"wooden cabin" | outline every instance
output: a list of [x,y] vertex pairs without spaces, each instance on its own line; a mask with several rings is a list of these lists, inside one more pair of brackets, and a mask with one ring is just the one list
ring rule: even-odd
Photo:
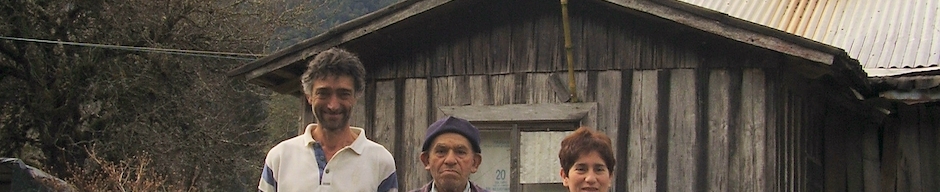
[[[634,0],[594,0],[572,1],[568,5],[573,52],[573,79],[568,78],[560,2],[556,1],[519,0],[497,1],[475,0],[406,0],[340,25],[322,34],[231,71],[231,75],[282,93],[302,96],[299,79],[309,58],[330,47],[341,47],[359,54],[368,72],[366,92],[354,108],[353,125],[365,128],[369,138],[387,147],[396,157],[401,190],[410,190],[431,181],[418,158],[427,126],[437,119],[449,115],[468,119],[483,130],[484,161],[479,172],[472,175],[474,182],[494,191],[562,191],[557,154],[561,138],[579,126],[588,126],[607,134],[614,142],[617,161],[614,172],[614,191],[819,191],[845,185],[852,170],[848,159],[861,158],[861,149],[879,146],[859,145],[849,138],[861,138],[870,122],[883,120],[886,115],[863,101],[872,94],[860,65],[840,49],[683,2]],[[310,106],[303,104],[303,123],[313,122]],[[575,81],[574,99],[566,83]],[[858,151],[842,153],[849,147],[859,147]]]

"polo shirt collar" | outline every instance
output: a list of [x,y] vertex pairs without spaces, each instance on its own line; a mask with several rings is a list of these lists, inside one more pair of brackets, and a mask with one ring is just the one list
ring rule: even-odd
[[[365,133],[364,129],[350,126],[351,131],[355,134],[357,134],[357,136],[353,143],[348,147],[353,150],[357,154],[361,155],[365,148],[368,142],[367,138],[365,137]],[[312,138],[312,130],[316,128],[316,124],[308,124],[306,128],[305,128],[303,140],[308,146],[312,146],[313,142],[318,142]]]

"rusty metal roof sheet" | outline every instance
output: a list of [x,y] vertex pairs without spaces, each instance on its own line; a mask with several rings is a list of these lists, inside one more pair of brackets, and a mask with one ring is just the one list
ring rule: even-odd
[[[839,0],[679,0],[692,4],[715,10],[733,16],[844,49],[852,57],[858,59],[867,72],[871,69],[896,69],[891,74],[903,73],[908,69],[934,68],[940,66],[940,12],[940,1],[934,0],[865,1]],[[869,76],[878,76],[878,72]]]

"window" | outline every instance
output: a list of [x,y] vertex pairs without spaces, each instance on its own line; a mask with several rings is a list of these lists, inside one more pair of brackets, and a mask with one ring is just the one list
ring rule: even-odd
[[456,116],[470,121],[481,130],[481,145],[483,160],[477,172],[471,175],[471,181],[480,186],[494,192],[525,191],[568,191],[561,185],[560,166],[557,154],[560,148],[561,140],[581,125],[592,126],[596,107],[596,103],[579,103],[575,104],[537,104],[493,106],[463,106],[441,107],[442,112],[446,115]]

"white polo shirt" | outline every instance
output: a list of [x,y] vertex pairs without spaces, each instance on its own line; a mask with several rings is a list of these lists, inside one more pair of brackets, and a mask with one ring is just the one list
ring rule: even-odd
[[311,124],[306,127],[305,134],[286,140],[275,146],[268,152],[259,185],[259,191],[279,191],[283,192],[294,191],[348,191],[352,192],[377,191],[397,191],[398,186],[395,164],[393,157],[384,146],[366,139],[364,129],[351,127],[352,132],[358,135],[355,141],[350,145],[339,150],[327,163],[318,142],[313,139],[311,132],[317,125]]

